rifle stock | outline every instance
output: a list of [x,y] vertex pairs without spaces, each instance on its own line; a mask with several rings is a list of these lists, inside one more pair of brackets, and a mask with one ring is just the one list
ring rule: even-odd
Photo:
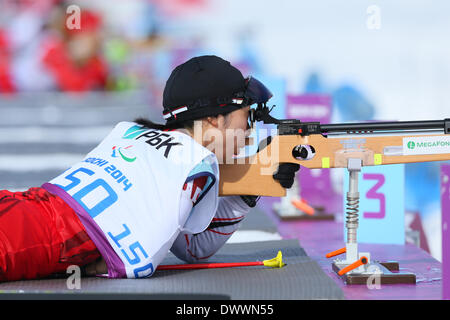
[[[223,196],[230,195],[254,195],[278,197],[286,196],[286,191],[272,176],[279,164],[284,162],[297,163],[304,167],[311,169],[336,168],[347,168],[347,159],[352,158],[362,159],[362,165],[366,166],[450,160],[450,153],[412,154],[406,154],[405,139],[428,138],[436,140],[443,139],[448,142],[450,135],[446,132],[441,134],[403,134],[399,133],[385,134],[370,133],[366,134],[340,135],[333,137],[320,134],[301,135],[297,134],[277,135],[272,138],[272,142],[264,149],[251,156],[235,160],[233,164],[220,164],[220,176],[219,195]],[[300,145],[312,146],[315,150],[314,156],[307,160],[299,160],[293,156],[293,148]]]

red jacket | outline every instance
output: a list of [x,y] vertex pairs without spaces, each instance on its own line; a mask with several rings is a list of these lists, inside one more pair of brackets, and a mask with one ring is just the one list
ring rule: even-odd
[[10,70],[10,62],[9,41],[7,35],[5,31],[0,29],[0,93],[11,93],[16,91],[15,87],[12,80]]
[[42,61],[46,68],[54,77],[59,89],[63,91],[87,91],[95,89],[103,89],[106,83],[107,77],[107,66],[99,56],[94,57],[83,66],[76,66],[71,59],[63,42],[56,38],[51,38],[44,44],[44,53]]
[[96,260],[100,255],[94,244],[87,234],[81,222],[74,211],[61,199],[40,188],[31,188],[24,192],[10,192],[6,190],[0,190],[0,282],[39,278],[46,277],[54,273],[65,272],[68,266],[73,265],[83,266]]

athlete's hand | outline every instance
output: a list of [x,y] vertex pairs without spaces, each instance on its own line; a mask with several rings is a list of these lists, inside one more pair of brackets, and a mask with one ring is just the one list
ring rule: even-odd
[[[277,169],[272,177],[280,183],[282,187],[287,188],[291,188],[294,182],[295,174],[300,168],[300,165],[295,163],[280,163]],[[257,152],[263,149],[268,146],[271,142],[272,137],[268,135],[268,137],[260,142]]]
[[300,164],[290,163],[280,163],[278,167],[278,170],[273,174],[273,178],[278,181],[281,185],[282,187],[287,188],[291,188],[294,182],[295,174],[300,168]]
[[102,258],[100,258],[100,259],[92,263],[85,266],[84,269],[84,275],[89,276],[95,276],[101,274],[107,274],[108,272],[105,260]]
[[[291,188],[294,182],[295,174],[300,168],[300,165],[293,163],[280,163],[277,169],[273,175],[273,178],[279,182],[283,188]],[[249,207],[254,207],[259,199],[259,196],[245,195],[241,195],[241,197],[244,201]],[[269,145],[271,141],[271,136],[269,136],[260,143],[258,147],[257,152],[258,152]]]

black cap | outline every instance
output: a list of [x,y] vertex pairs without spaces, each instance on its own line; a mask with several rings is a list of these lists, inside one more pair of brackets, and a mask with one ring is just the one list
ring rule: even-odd
[[164,114],[166,115],[175,110],[180,110],[180,107],[187,107],[186,111],[178,114],[178,117],[171,117],[166,120],[169,122],[191,120],[207,116],[211,116],[223,113],[227,113],[245,106],[231,103],[233,98],[242,95],[246,88],[246,81],[241,72],[227,61],[219,57],[213,55],[195,57],[176,67],[172,72],[164,87],[163,100]]

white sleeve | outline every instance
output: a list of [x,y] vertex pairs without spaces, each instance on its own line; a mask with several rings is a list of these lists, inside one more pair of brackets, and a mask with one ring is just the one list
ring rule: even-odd
[[219,204],[215,215],[207,229],[201,233],[195,234],[180,233],[170,251],[181,260],[192,263],[203,261],[215,254],[239,227],[246,214],[250,211],[250,207],[238,196],[219,197]]

